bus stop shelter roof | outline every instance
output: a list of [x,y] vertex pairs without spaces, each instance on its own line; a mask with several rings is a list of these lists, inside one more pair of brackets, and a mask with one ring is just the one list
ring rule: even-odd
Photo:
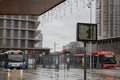
[[0,0],[0,15],[40,15],[46,12],[55,7],[61,3],[65,1],[66,0]]

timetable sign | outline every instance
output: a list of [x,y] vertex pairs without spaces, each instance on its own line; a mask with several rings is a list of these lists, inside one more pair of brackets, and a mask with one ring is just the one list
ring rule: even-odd
[[77,23],[77,41],[97,41],[97,24],[81,23]]

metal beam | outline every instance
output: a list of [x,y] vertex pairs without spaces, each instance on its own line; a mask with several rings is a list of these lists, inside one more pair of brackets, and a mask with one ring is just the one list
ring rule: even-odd
[[66,0],[0,0],[0,15],[40,15],[48,11],[61,3],[65,1]]

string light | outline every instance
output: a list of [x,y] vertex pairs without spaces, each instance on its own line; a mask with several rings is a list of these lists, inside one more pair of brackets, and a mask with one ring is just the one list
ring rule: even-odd
[[[69,14],[71,14],[75,11],[74,10],[80,11],[80,8],[85,8],[87,5],[87,8],[90,8],[91,2],[91,0],[67,0],[66,1],[57,6],[49,11],[40,16],[39,15],[39,19],[40,21],[42,26],[47,23],[50,23],[54,21],[54,20],[61,19],[65,16]],[[93,1],[95,0],[92,0]]]

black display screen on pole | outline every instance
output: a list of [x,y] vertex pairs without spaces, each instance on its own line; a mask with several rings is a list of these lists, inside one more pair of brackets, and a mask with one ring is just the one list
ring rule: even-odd
[[76,38],[77,36],[77,41],[97,41],[97,24],[83,23],[77,23],[77,31]]

